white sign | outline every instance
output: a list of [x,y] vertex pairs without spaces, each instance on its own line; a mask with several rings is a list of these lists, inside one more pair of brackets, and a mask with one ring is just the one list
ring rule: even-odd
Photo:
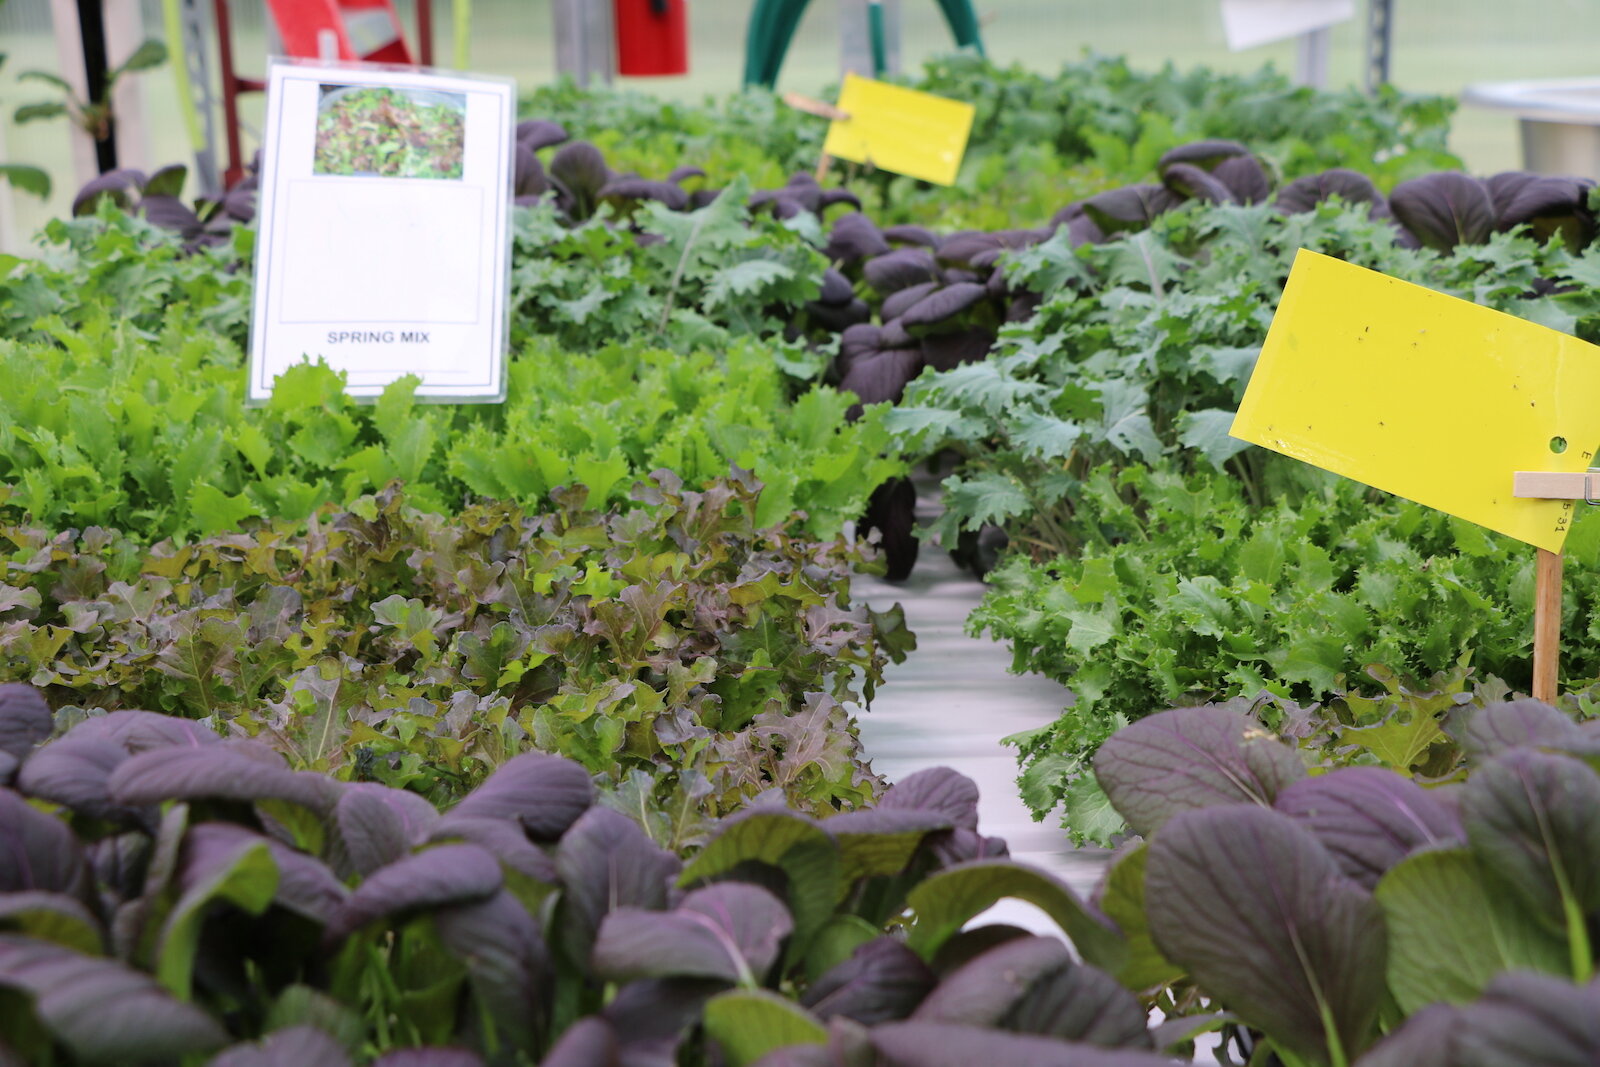
[[1221,0],[1221,9],[1228,46],[1235,51],[1298,36],[1348,20],[1354,16],[1354,0]]
[[275,61],[270,68],[262,163],[248,400],[257,403],[270,397],[275,378],[291,365],[319,358],[346,374],[349,395],[374,398],[395,379],[414,373],[422,380],[417,396],[441,401],[501,401],[504,397],[515,85],[508,79],[453,75],[366,65]]

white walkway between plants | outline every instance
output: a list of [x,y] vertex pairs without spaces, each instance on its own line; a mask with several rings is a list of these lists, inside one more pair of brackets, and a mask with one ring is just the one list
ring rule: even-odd
[[[1014,859],[1048,870],[1087,897],[1110,853],[1097,849],[1076,850],[1054,818],[1036,823],[1018,795],[1016,751],[1000,743],[1000,738],[1054,721],[1069,698],[1066,688],[1042,676],[1009,674],[1010,648],[987,637],[973,638],[963,633],[966,617],[983,596],[984,585],[959,569],[938,545],[926,544],[909,580],[897,585],[859,574],[853,581],[854,597],[881,611],[901,602],[919,647],[902,664],[890,666],[870,710],[857,716],[864,749],[875,770],[892,782],[926,767],[949,766],[973,779],[980,789],[979,832],[1005,838]],[[1004,902],[984,918],[1055,933],[1055,925],[1030,905]]]

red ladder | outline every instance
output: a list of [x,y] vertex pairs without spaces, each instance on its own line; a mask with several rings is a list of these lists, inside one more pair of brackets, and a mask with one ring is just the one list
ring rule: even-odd
[[[429,0],[417,0],[418,59],[414,60],[404,40],[399,19],[391,0],[267,0],[267,6],[282,39],[285,56],[303,58],[428,65],[432,64],[431,13]],[[222,91],[228,153],[224,184],[230,188],[244,175],[237,99],[240,92],[257,92],[265,89],[265,81],[239,76],[234,64],[228,0],[213,0],[219,38]]]

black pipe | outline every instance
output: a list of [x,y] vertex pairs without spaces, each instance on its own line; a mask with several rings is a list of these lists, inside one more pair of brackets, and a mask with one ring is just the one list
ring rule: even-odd
[[[109,105],[107,86],[109,67],[103,7],[101,0],[77,0],[80,35],[86,74],[88,102],[104,101]],[[114,123],[108,121],[105,138],[96,140],[97,167],[102,174],[117,168]]]

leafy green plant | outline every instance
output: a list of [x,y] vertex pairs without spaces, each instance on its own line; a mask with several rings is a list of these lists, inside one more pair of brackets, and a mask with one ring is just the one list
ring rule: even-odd
[[[437,407],[413,403],[411,378],[392,385],[375,405],[362,406],[345,397],[341,378],[320,364],[296,367],[281,378],[269,405],[245,411],[240,353],[204,327],[245,296],[229,285],[207,314],[171,305],[152,338],[141,327],[137,297],[128,320],[93,312],[76,328],[50,316],[36,322],[48,340],[0,341],[0,373],[18,377],[0,400],[0,483],[16,486],[7,506],[43,526],[109,525],[150,540],[187,533],[223,531],[253,517],[302,521],[323,503],[343,504],[401,478],[413,502],[448,513],[472,495],[542,506],[558,486],[585,483],[595,503],[625,502],[634,479],[665,465],[696,486],[738,465],[770,481],[759,518],[762,525],[787,523],[794,508],[806,512],[798,527],[829,540],[862,511],[874,487],[902,470],[877,410],[852,423],[844,419],[850,397],[819,387],[791,403],[786,376],[767,351],[750,342],[680,354],[639,343],[610,346],[576,357],[548,341],[533,342],[511,362],[509,399],[501,406]],[[139,271],[141,247],[129,232],[123,259],[109,257],[94,268],[106,291],[117,291],[171,265],[183,272],[166,291],[188,286],[182,261],[155,258]],[[207,292],[196,274],[191,292],[198,304]]]
[[1098,465],[1170,460],[1184,473],[1223,468],[1240,479],[1253,507],[1299,487],[1298,465],[1229,437],[1227,433],[1297,249],[1310,248],[1590,338],[1597,334],[1596,251],[1573,255],[1559,242],[1539,243],[1521,232],[1492,234],[1484,244],[1457,246],[1449,255],[1404,247],[1391,222],[1327,199],[1290,215],[1264,205],[1190,206],[1161,216],[1145,230],[1098,245],[1079,244],[1065,226],[1050,240],[1010,255],[1009,277],[1045,298],[1033,318],[1003,328],[994,357],[913,381],[889,421],[909,455],[954,450],[962,461],[946,484],[946,512],[935,529],[946,544],[960,531],[996,522],[1042,555],[1093,544],[1094,515],[1077,518],[1082,480]]
[[[52,185],[49,173],[42,168],[31,164],[15,163],[0,163],[0,176],[15,188],[29,193],[42,199],[49,198]],[[4,66],[7,55],[0,52],[0,67]]]
[[359,499],[345,513],[317,515],[303,533],[291,522],[151,549],[102,527],[60,533],[9,525],[0,535],[0,677],[35,682],[61,704],[87,708],[150,708],[271,743],[300,766],[451,796],[529,746],[560,752],[646,796],[682,794],[686,812],[717,814],[773,788],[807,809],[859,804],[877,791],[844,706],[870,701],[886,663],[915,645],[898,608],[879,614],[851,605],[848,581],[861,552],[840,542],[816,543],[756,524],[760,485],[748,477],[692,492],[666,470],[636,489],[634,506],[608,511],[588,508],[583,489],[558,491],[550,511],[528,514],[509,504],[474,506],[451,519],[410,508],[396,489]]
[[[1000,1067],[1064,1064],[1153,1067],[1215,1020],[1175,1020],[1151,1031],[1142,1005],[1104,970],[1124,947],[1120,935],[1061,882],[1004,858],[1004,843],[977,834],[977,788],[944,768],[916,773],[886,792],[878,806],[814,819],[768,805],[721,822],[699,848],[684,852],[652,836],[654,814],[596,786],[576,763],[535,752],[516,757],[446,811],[407,791],[292,771],[258,741],[223,740],[199,724],[133,710],[88,717],[49,744],[50,710],[27,686],[0,686],[0,749],[10,761],[0,795],[0,980],[8,990],[4,1052],[37,1063],[153,1062],[226,1050],[216,1061],[468,1065],[486,1063],[843,1063],[865,1056],[894,1067],[971,1063],[975,1048]],[[979,912],[1003,897],[1031,901],[1061,924],[1086,960],[1078,963],[1062,942],[998,925],[962,930]]]
[[[1288,717],[1296,706],[1338,700],[1350,727],[1374,726],[1391,713],[1385,697],[1362,698],[1357,687],[1374,668],[1392,698],[1414,687],[1404,681],[1470,667],[1521,692],[1531,685],[1533,561],[1525,546],[1425,508],[1329,476],[1297,503],[1252,510],[1235,478],[1131,467],[1117,473],[1101,468],[1081,487],[1080,506],[1098,522],[1079,525],[1095,537],[1077,556],[1056,556],[1037,563],[1017,554],[990,574],[991,590],[967,623],[1012,644],[1014,670],[1040,672],[1072,686],[1076,699],[1055,724],[1012,739],[1022,749],[1024,798],[1041,815],[1065,803],[1067,825],[1100,840],[1116,829],[1084,768],[1096,747],[1117,729],[1157,709],[1239,696],[1273,695],[1262,714]],[[1567,586],[1567,613],[1575,633],[1585,631],[1600,590],[1580,565]],[[1438,737],[1434,713],[1417,717],[1408,709],[1405,729],[1372,731],[1393,744],[1426,746]],[[1600,523],[1591,518],[1576,523],[1566,549],[1577,559],[1600,560]],[[1570,679],[1600,676],[1600,664],[1579,641],[1570,643],[1565,668]],[[1334,747],[1358,743],[1360,730],[1338,729],[1323,741]],[[1449,706],[1451,684],[1441,679],[1439,714]]]
[[342,175],[365,174],[394,177],[448,179],[462,177],[465,139],[465,99],[455,94],[421,93],[391,87],[324,87],[318,107],[313,173]]
[[124,61],[107,71],[101,93],[92,99],[82,98],[67,80],[51,72],[34,69],[20,72],[17,79],[37,81],[55,88],[60,96],[57,100],[21,105],[14,113],[14,120],[19,124],[64,117],[97,141],[103,141],[110,137],[114,118],[111,97],[117,83],[126,76],[158,67],[167,60],[167,47],[158,39],[146,39]]
[[1380,767],[1347,767],[1310,778],[1297,753],[1237,710],[1211,706],[1172,710],[1128,726],[1100,748],[1094,770],[1117,809],[1146,840],[1118,857],[1097,901],[1130,939],[1140,981],[1187,985],[1243,1020],[1255,1063],[1268,1050],[1290,1065],[1427,1063],[1582,1062],[1600,1052],[1600,1035],[1593,1030],[1595,954],[1589,932],[1600,908],[1592,879],[1600,782],[1593,767],[1596,732],[1536,701],[1516,701],[1478,709],[1460,728],[1473,766],[1452,798]]

